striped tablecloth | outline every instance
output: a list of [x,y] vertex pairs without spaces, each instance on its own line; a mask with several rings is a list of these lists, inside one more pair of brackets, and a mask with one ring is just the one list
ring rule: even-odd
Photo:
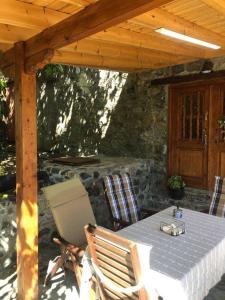
[[164,221],[169,223],[173,222],[172,212],[175,207],[170,207],[146,219],[136,223],[116,233],[133,241],[146,244],[152,246],[148,263],[143,270],[145,284],[148,291],[152,296],[151,300],[155,298],[159,295],[165,300],[202,300],[216,283],[220,281],[221,277],[225,272],[225,219],[193,211],[187,209],[183,209],[183,220],[186,226],[186,233],[176,237],[168,235],[160,230],[160,222]]

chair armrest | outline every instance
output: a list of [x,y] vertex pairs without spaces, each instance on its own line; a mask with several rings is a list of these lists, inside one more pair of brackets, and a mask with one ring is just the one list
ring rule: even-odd
[[59,246],[61,251],[62,255],[67,253],[69,252],[76,260],[80,261],[83,256],[84,252],[84,247],[75,245],[70,243],[65,240],[60,236],[57,234],[58,235],[52,238],[53,242]]

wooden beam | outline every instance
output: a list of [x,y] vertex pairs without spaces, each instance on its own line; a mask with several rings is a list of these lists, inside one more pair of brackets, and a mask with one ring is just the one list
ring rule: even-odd
[[[117,70],[132,69],[138,69],[143,68],[148,69],[152,68],[154,64],[156,63],[144,61],[146,62],[139,61],[138,59],[132,59],[105,57],[98,55],[92,55],[65,51],[57,50],[52,60],[52,63],[63,64],[70,64],[78,66],[96,67],[97,68]],[[159,68],[162,65],[160,64]]]
[[[35,30],[33,34],[36,34],[42,30],[57,23],[68,17],[68,14],[39,6],[37,5],[14,0],[1,0],[0,13],[0,23]],[[225,37],[219,34],[187,20],[183,18],[170,13],[164,9],[156,8],[149,12],[129,20],[128,22],[132,24],[137,24],[154,29],[160,27],[164,27],[198,38],[211,42],[218,43],[225,47]],[[220,0],[201,0],[211,7],[217,8],[221,12],[221,7],[225,6]],[[62,0],[66,3],[77,5],[81,7],[88,5],[88,1],[66,0]],[[11,35],[0,32],[0,38],[7,37],[12,40]],[[14,38],[14,42],[18,41]],[[14,28],[11,32],[16,30]],[[19,34],[21,35],[21,30]]]
[[54,50],[50,49],[46,49],[42,51],[33,56],[32,57],[25,60],[25,72],[29,74],[30,74],[37,73],[35,72],[39,69],[42,69],[46,64],[50,63],[52,58],[53,58],[54,52]]
[[57,64],[71,64],[77,66],[83,66],[104,69],[109,69],[118,71],[131,70],[129,71],[140,70],[147,70],[155,68],[155,69],[165,67],[170,65],[174,65],[176,63],[169,61],[165,61],[159,62],[156,60],[147,60],[149,59],[144,60],[137,57],[132,59],[129,57],[124,56],[118,57],[110,57],[97,55],[93,55],[81,53],[79,53],[72,51],[68,51],[57,50],[51,62]]
[[[171,54],[176,58],[173,53],[176,53],[176,56],[190,56],[199,58],[205,55],[204,49],[194,48],[188,45],[182,45],[170,40],[164,40],[159,36],[155,34],[155,36],[149,35],[128,30],[120,28],[112,28],[112,29],[97,34],[89,38],[93,41],[94,38],[101,39],[105,45],[109,40],[109,46],[118,42],[121,49],[125,45],[130,46],[134,46],[138,48],[142,48],[148,50],[153,50],[162,51],[166,54],[171,55]],[[22,40],[26,40],[27,37],[35,34],[36,32],[34,29],[26,30],[13,26],[6,26],[0,25],[0,42],[9,42],[14,43],[14,41]],[[100,42],[95,41],[95,44]],[[93,45],[91,48],[93,49]]]
[[115,0],[114,1],[108,0],[101,0],[88,6],[84,9],[47,29],[26,41],[26,53],[27,57],[34,55],[36,53],[46,49],[46,44],[50,48],[55,50],[101,31],[118,24],[128,19],[172,1],[173,0],[131,0],[127,1]]
[[22,42],[15,45],[15,63],[16,72],[15,83],[15,102],[16,124],[16,169],[17,177],[16,182],[17,202],[16,200],[17,208],[17,277],[18,295],[17,299],[22,300],[38,300],[38,219],[37,196],[37,147],[36,108],[36,75],[26,75],[24,68],[24,46]]
[[95,39],[105,41],[109,41],[118,44],[132,45],[137,47],[141,47],[147,49],[151,49],[159,51],[163,51],[167,53],[171,53],[176,56],[177,55],[199,58],[205,57],[206,54],[205,49],[195,47],[191,45],[181,44],[166,38],[162,38],[162,37],[154,33],[150,34],[138,33],[137,32],[118,27],[114,27],[109,29],[104,32],[100,32],[90,37],[91,39]]
[[217,12],[222,15],[225,15],[225,2],[222,0],[200,0],[203,2],[207,5],[212,8]]
[[178,63],[182,61],[186,61],[191,59],[183,56],[175,56],[172,54],[161,51],[157,51],[152,49],[148,49],[144,48],[127,45],[117,44],[110,42],[100,41],[88,38],[81,40],[59,50],[87,54],[93,55],[97,55],[109,57],[123,59],[123,58],[128,59],[137,59],[141,61],[150,61],[158,63],[166,62],[167,63],[174,64]]
[[202,81],[212,79],[224,78],[225,80],[225,70],[220,70],[222,71],[218,71],[204,74],[205,73],[194,74],[177,76],[173,76],[164,78],[155,79],[151,81],[151,85],[157,85],[176,84],[189,82]]

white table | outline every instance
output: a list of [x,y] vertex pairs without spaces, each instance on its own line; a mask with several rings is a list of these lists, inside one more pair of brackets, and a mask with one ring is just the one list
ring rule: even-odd
[[168,235],[160,230],[160,221],[173,222],[172,212],[175,207],[170,207],[146,219],[132,225],[116,233],[133,241],[146,244],[152,246],[149,263],[145,268],[145,283],[147,291],[153,296],[151,300],[158,295],[162,296],[164,300],[202,300],[216,283],[220,281],[221,277],[225,272],[225,219],[193,211],[187,209],[183,209],[183,220],[186,226],[186,233],[182,235],[175,237]]

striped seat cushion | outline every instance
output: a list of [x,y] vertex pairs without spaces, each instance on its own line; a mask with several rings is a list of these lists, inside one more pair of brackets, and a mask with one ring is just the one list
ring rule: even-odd
[[134,190],[132,181],[130,175],[126,173],[122,175],[109,175],[104,177],[104,185],[105,195],[107,200],[110,207],[113,218],[119,219],[127,222],[134,223],[140,220],[140,211],[137,203],[137,199]]
[[225,217],[225,178],[216,176],[214,192],[212,197],[212,201],[210,207],[209,214],[218,216],[223,217]]

